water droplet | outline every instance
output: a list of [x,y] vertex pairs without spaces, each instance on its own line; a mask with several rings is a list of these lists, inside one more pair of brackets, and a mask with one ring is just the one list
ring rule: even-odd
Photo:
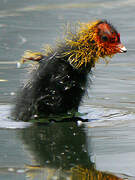
[[13,172],[14,170],[14,168],[8,168],[8,171]]
[[82,125],[82,121],[77,121],[78,126],[81,126]]
[[63,89],[66,90],[71,89],[69,88],[71,87],[67,86]]
[[15,92],[11,92],[10,95],[13,96],[15,95]]
[[21,63],[19,62],[17,62],[16,65],[17,68],[21,68]]
[[52,90],[52,94],[55,94],[56,93],[55,89],[53,92]]
[[63,84],[65,82],[61,81],[60,80],[60,84]]
[[83,90],[85,90],[85,87],[83,86],[80,88]]
[[39,116],[35,114],[34,117],[35,118],[37,118]]
[[20,173],[24,173],[26,171],[23,169],[19,169],[15,172]]

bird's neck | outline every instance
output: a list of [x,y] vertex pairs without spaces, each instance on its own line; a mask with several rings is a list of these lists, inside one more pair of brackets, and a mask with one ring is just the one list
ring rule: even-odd
[[69,56],[68,60],[69,62],[74,68],[79,69],[83,68],[88,69],[90,69],[95,66],[95,63],[98,62],[98,61],[100,57],[105,58],[103,55],[103,50],[100,46],[98,42],[99,42],[96,29],[96,25],[100,22],[96,21],[95,23],[89,24],[91,23],[85,24],[81,24],[81,27],[77,34],[71,34],[65,39],[66,41],[66,45],[70,47],[70,50],[64,53],[67,54]]

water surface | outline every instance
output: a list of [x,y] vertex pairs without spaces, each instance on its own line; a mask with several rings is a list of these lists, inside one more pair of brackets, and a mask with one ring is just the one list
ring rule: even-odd
[[[28,1],[24,0],[20,1],[14,0],[1,0],[0,15],[0,109],[0,179],[4,180],[13,179],[44,179],[48,178],[61,179],[86,179],[91,174],[97,178],[97,174],[103,174],[107,172],[104,176],[112,178],[111,173],[119,177],[127,177],[134,180],[135,174],[135,135],[134,137],[135,125],[134,121],[135,117],[134,103],[135,101],[135,35],[135,23],[134,19],[135,15],[135,2],[132,0],[105,1],[107,0],[95,1],[89,0],[81,1],[77,0],[71,1],[58,0],[54,1],[43,0],[39,0]],[[80,21],[86,22],[100,18],[110,20],[117,28],[121,35],[121,40],[128,50],[127,54],[119,54],[113,57],[108,65],[101,62],[93,69],[92,84],[89,88],[86,96],[80,108],[80,112],[87,113],[82,117],[90,121],[81,125],[75,122],[59,123],[43,126],[38,126],[30,123],[18,122],[14,122],[10,116],[10,110],[13,105],[13,99],[21,81],[27,78],[25,67],[17,68],[16,64],[25,50],[41,50],[45,44],[50,44],[54,45],[56,40],[62,36],[63,26],[67,23],[74,23]]]

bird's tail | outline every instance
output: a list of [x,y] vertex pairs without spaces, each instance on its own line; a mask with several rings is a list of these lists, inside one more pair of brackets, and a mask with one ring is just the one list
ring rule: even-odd
[[40,52],[35,52],[28,50],[26,51],[25,51],[20,61],[21,61],[22,64],[28,61],[40,62],[43,58],[44,56],[44,54]]

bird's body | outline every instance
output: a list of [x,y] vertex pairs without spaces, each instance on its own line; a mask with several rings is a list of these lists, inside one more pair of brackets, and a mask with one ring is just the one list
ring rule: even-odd
[[116,30],[106,21],[97,21],[91,24],[90,23],[81,25],[80,30],[76,34],[70,33],[70,35],[65,38],[65,42],[58,44],[55,49],[51,49],[44,54],[39,54],[38,58],[31,58],[30,56],[25,59],[30,60],[37,60],[38,64],[31,73],[31,77],[21,89],[17,97],[14,115],[16,119],[21,120],[27,121],[34,117],[35,115],[45,117],[51,115],[58,115],[78,110],[81,100],[86,91],[88,78],[88,73],[91,72],[91,68],[94,67],[99,58],[104,58],[108,55],[110,57],[116,53],[124,51],[124,48],[120,42],[120,37]]

